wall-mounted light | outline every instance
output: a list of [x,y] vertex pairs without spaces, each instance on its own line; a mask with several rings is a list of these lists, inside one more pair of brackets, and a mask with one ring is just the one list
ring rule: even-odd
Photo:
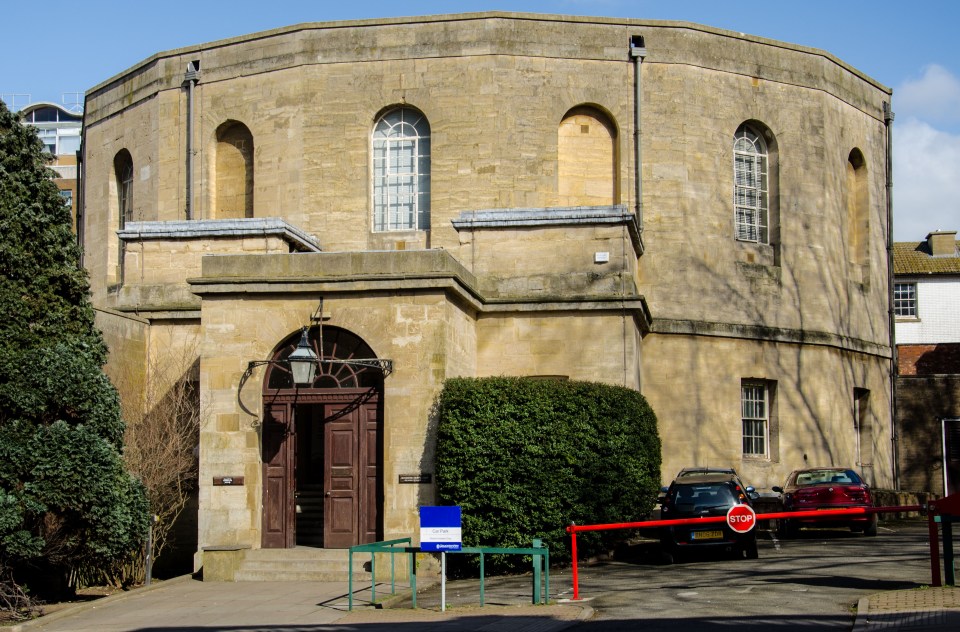
[[318,363],[318,356],[310,346],[307,327],[303,327],[301,339],[296,349],[289,355],[287,359],[290,365],[294,383],[298,385],[308,385],[312,384],[316,375]]

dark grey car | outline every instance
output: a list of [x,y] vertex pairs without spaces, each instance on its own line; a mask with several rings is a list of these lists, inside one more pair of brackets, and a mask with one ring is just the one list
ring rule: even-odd
[[[707,474],[690,474],[679,477],[672,482],[661,500],[661,520],[702,517],[725,516],[730,508],[736,504],[750,505],[756,494],[751,488],[745,487],[734,473],[711,473]],[[665,552],[671,561],[676,555],[700,549],[721,549],[737,555],[753,559],[758,557],[755,528],[744,534],[735,532],[724,522],[712,522],[704,524],[680,525],[661,528],[660,539]]]

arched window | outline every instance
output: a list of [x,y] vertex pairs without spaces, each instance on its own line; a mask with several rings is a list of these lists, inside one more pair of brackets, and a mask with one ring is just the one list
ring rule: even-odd
[[618,198],[617,177],[616,128],[606,115],[592,107],[578,107],[568,111],[558,128],[558,193],[560,206],[589,206],[614,204]]
[[734,184],[735,236],[738,240],[762,243],[770,243],[769,204],[769,165],[767,145],[759,131],[749,125],[741,125],[736,132],[734,140]]
[[115,156],[114,163],[117,197],[118,226],[122,230],[128,221],[133,221],[133,163],[132,158],[127,150],[122,150]]
[[[316,375],[310,388],[363,388],[374,387],[382,384],[383,372],[368,363],[350,361],[373,360],[377,357],[369,345],[357,335],[347,330],[334,326],[324,325],[321,332],[320,327],[312,327],[308,334],[308,342],[314,353],[320,358]],[[291,371],[285,362],[296,349],[301,338],[301,332],[289,336],[278,348],[272,358],[275,363],[270,365],[266,372],[264,382],[266,390],[287,389],[295,388]]]
[[867,178],[867,172],[865,160],[860,150],[855,148],[849,153],[846,169],[846,198],[848,257],[849,262],[858,265],[867,265],[869,258],[869,225]]
[[400,107],[387,112],[376,123],[372,138],[374,231],[430,230],[430,126],[425,116],[417,110],[407,107]]
[[221,219],[247,218],[254,216],[253,195],[254,185],[253,138],[251,132],[244,124],[234,121],[228,121],[218,128],[216,134],[216,160],[214,217]]

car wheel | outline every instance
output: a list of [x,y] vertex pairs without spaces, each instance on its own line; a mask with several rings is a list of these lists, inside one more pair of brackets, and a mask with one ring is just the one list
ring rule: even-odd
[[872,537],[876,536],[878,529],[878,525],[876,520],[874,520],[864,528],[863,532],[865,536]]

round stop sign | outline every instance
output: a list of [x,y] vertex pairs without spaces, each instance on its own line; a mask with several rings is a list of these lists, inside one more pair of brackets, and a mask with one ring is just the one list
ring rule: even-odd
[[741,533],[747,533],[755,526],[756,520],[756,513],[749,505],[743,504],[736,504],[729,509],[726,516],[726,520],[729,527],[736,532]]

